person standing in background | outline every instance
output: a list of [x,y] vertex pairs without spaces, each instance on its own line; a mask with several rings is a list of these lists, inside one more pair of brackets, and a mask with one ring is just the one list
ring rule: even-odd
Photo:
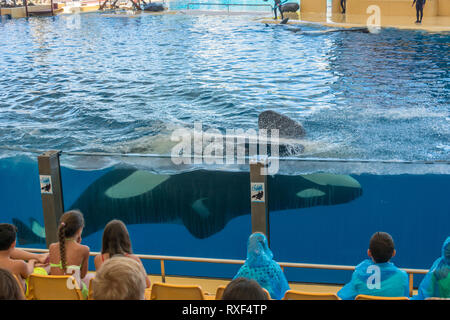
[[340,3],[341,8],[342,10],[342,14],[345,14],[346,12],[346,0],[341,0]]

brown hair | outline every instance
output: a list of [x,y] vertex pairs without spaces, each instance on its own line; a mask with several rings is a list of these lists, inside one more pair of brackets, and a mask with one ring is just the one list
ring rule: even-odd
[[122,221],[118,220],[111,220],[106,226],[103,233],[102,244],[102,249],[101,253],[109,253],[109,256],[112,257],[118,254],[122,255],[127,254],[132,254],[131,242],[128,231],[125,225]]
[[18,281],[12,273],[7,270],[0,268],[0,300],[25,300],[24,293],[21,287],[18,282]]
[[97,272],[95,277],[93,280],[93,296],[94,300],[144,300],[146,284],[146,271],[140,263],[132,259],[126,257],[116,256],[105,261]]
[[84,227],[84,221],[83,214],[78,210],[72,210],[63,214],[60,219],[60,224],[58,228],[58,233],[59,245],[61,264],[65,273],[66,267],[66,257],[65,242],[66,238],[72,237],[77,233],[79,229]]
[[223,293],[222,300],[269,300],[266,294],[263,290],[261,286],[254,280],[241,277],[235,279],[228,284]]
[[370,252],[375,263],[383,263],[388,262],[391,258],[393,254],[394,250],[394,242],[390,234],[383,232],[377,232],[370,238],[369,248]]

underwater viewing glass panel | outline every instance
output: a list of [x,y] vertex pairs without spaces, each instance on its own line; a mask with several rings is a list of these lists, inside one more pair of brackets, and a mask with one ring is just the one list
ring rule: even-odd
[[[403,163],[322,161],[281,161],[279,173],[268,180],[268,192],[270,207],[270,228],[271,248],[277,261],[282,261],[355,266],[367,258],[367,251],[371,235],[379,230],[390,233],[394,240],[397,253],[391,261],[401,268],[428,269],[439,254],[443,241],[449,236],[450,214],[450,200],[447,193],[450,188],[450,168],[448,164]],[[287,268],[285,272],[289,280],[312,282],[344,283],[350,280],[351,272]],[[413,283],[417,286],[422,276],[415,275]]]
[[[368,257],[366,253],[370,236],[377,231],[385,231],[393,236],[397,253],[392,260],[398,267],[428,269],[439,255],[443,241],[449,236],[450,204],[448,193],[450,186],[450,171],[447,163],[346,162],[317,159],[313,161],[280,161],[278,173],[268,178],[268,192],[270,215],[270,244],[276,261],[344,265],[356,265]],[[179,166],[173,164],[169,158],[94,156],[75,156],[62,153],[61,170],[65,211],[77,207],[85,214],[86,226],[83,232],[83,242],[93,251],[100,251],[103,228],[111,219],[121,219],[127,224],[135,254],[145,254],[238,259],[245,259],[247,239],[251,231],[249,165],[210,166],[202,164]],[[45,233],[36,154],[22,154],[0,158],[0,182],[3,191],[0,196],[4,205],[0,220],[18,226],[17,246],[22,247],[45,248]],[[233,277],[240,266],[186,262],[166,262],[166,274],[220,277]],[[290,281],[346,283],[352,272],[286,268],[285,273]],[[160,261],[144,261],[148,272],[155,274],[160,272]],[[415,275],[413,283],[417,286],[422,276]],[[95,270],[91,259],[90,270]]]
[[23,154],[22,155],[8,156],[0,159],[0,186],[2,191],[0,194],[0,201],[2,205],[0,212],[0,222],[14,224],[17,228],[17,246],[35,248],[45,248],[45,231],[40,188],[39,175],[37,161],[37,155]]

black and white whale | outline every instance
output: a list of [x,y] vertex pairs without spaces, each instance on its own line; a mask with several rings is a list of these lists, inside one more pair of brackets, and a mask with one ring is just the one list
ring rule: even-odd
[[[91,184],[69,208],[83,211],[85,219],[84,237],[103,229],[111,219],[120,219],[127,224],[172,223],[183,224],[195,238],[206,238],[222,230],[231,219],[243,215],[250,214],[250,184],[248,172],[235,172],[198,170],[170,175],[158,174],[133,168],[116,167]],[[361,196],[362,189],[358,181],[347,175],[319,173],[315,174],[293,176],[285,175],[268,176],[269,192],[269,211],[275,211],[342,204],[349,202]],[[15,218],[14,223],[18,228],[18,240],[21,245],[31,243],[45,241],[45,233],[36,221],[32,221],[31,229]]]

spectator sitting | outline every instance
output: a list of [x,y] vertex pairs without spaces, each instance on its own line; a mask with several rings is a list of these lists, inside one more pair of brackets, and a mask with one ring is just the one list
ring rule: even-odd
[[25,287],[25,281],[33,271],[36,261],[37,260],[31,259],[26,263],[24,260],[15,260],[11,258],[11,253],[15,252],[16,238],[16,234],[17,230],[15,226],[11,224],[3,223],[0,226],[0,268],[3,268],[7,270],[18,277],[18,279],[22,281],[22,286]]
[[394,264],[388,261],[396,254],[392,237],[388,233],[382,232],[376,232],[371,238],[367,254],[372,259],[366,259],[356,267],[352,275],[351,281],[342,288],[337,294],[343,300],[353,300],[357,295],[362,294],[376,296],[394,297],[409,296],[409,292],[408,277],[406,272],[397,268]]
[[263,290],[261,286],[255,281],[250,279],[242,278],[236,278],[227,285],[222,296],[221,300],[269,300],[266,294]]
[[[142,265],[141,260],[136,256],[132,254],[131,242],[130,239],[129,234],[125,225],[122,221],[118,220],[111,220],[106,226],[103,233],[101,254],[97,255],[94,260],[96,270],[99,270],[102,264],[108,259],[114,256],[119,255],[123,255],[137,261]],[[151,287],[150,279],[146,276],[146,283],[147,289]]]
[[144,300],[145,296],[146,281],[147,275],[142,265],[138,262],[129,258],[121,256],[115,256],[105,261],[97,272],[95,277],[93,280],[93,296],[94,300]]
[[264,234],[257,232],[249,236],[247,247],[247,258],[243,266],[239,270],[233,280],[242,277],[255,280],[259,285],[268,291],[272,299],[282,299],[286,291],[290,289],[285,276],[279,265],[273,259],[273,254],[268,246],[267,239]]
[[58,230],[58,234],[59,242],[53,243],[49,246],[50,260],[50,273],[53,275],[58,275],[73,274],[81,289],[84,298],[87,298],[89,281],[93,275],[88,273],[88,262],[90,250],[88,246],[81,245],[81,236],[84,226],[84,219],[82,213],[77,210],[72,210],[65,213],[61,216],[60,223]]
[[12,273],[6,269],[0,268],[0,300],[23,300],[25,299],[23,290],[22,289]]
[[434,262],[429,271],[419,285],[418,294],[411,299],[417,300],[421,300],[429,298],[450,298],[450,236],[445,241],[442,247],[442,256],[436,260]]

